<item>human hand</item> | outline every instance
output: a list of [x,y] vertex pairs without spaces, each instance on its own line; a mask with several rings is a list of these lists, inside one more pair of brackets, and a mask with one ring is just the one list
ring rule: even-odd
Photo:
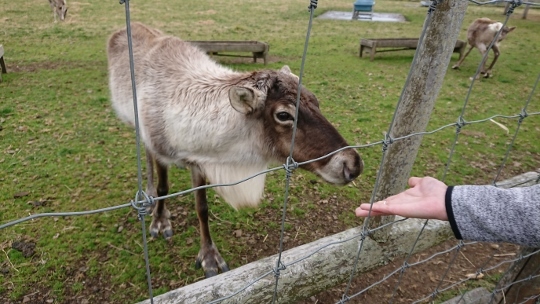
[[[392,215],[399,215],[404,217],[413,218],[431,219],[448,220],[445,204],[445,198],[447,187],[444,183],[434,178],[428,177],[421,178],[415,177],[411,177],[408,182],[410,188],[396,195],[386,198],[386,200],[375,202],[371,208],[371,216]],[[368,217],[371,204],[365,203],[360,205],[355,211],[356,215],[360,217]]]

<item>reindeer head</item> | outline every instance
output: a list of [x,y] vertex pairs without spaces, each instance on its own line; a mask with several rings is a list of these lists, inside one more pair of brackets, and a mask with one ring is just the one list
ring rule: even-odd
[[[348,146],[345,140],[336,129],[323,115],[319,107],[319,102],[313,93],[302,87],[300,93],[300,104],[298,110],[296,103],[298,92],[299,77],[290,72],[289,67],[285,66],[280,71],[266,70],[255,72],[241,84],[234,87],[228,92],[231,105],[236,111],[246,115],[250,119],[262,121],[264,141],[273,158],[279,162],[285,163],[291,149],[294,122],[297,121],[297,129],[295,135],[295,145],[293,151],[293,159],[298,162],[303,162],[321,157]],[[343,185],[350,182],[360,175],[363,169],[363,163],[359,155],[354,149],[348,148],[323,159],[303,165],[300,167],[318,175],[330,183]]]
[[53,11],[53,13],[55,21],[57,16],[59,17],[61,21],[64,21],[67,14],[68,7],[67,6],[67,0],[49,0],[49,2]]
[[506,36],[509,33],[513,31],[513,30],[517,28],[515,26],[511,27],[504,26],[498,38],[498,42],[502,41]]

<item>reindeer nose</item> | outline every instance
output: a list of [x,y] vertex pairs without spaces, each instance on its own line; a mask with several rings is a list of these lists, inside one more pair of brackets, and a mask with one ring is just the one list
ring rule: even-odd
[[350,182],[356,178],[362,173],[363,169],[363,162],[359,155],[355,152],[355,154],[356,154],[352,163],[344,162],[343,163],[343,174],[344,178],[347,183]]

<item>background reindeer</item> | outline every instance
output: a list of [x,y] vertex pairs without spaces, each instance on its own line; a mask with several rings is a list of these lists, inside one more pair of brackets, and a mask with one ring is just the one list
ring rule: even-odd
[[[176,37],[165,35],[140,23],[132,23],[132,31],[141,136],[146,148],[147,164],[147,190],[149,195],[165,196],[168,192],[167,170],[169,165],[186,165],[191,171],[193,187],[200,187],[208,183],[219,184],[236,182],[266,169],[270,163],[285,163],[290,152],[294,119],[299,124],[292,159],[301,162],[321,157],[349,145],[320,111],[319,102],[313,93],[302,87],[299,110],[296,110],[296,99],[299,79],[286,66],[279,70],[265,70],[250,72],[237,72],[218,64],[197,47]],[[109,40],[107,50],[112,104],[118,116],[129,125],[134,126],[134,117],[126,29],[114,33]],[[359,155],[354,149],[345,149],[333,155],[300,167],[317,174],[330,183],[342,185],[352,181],[361,173],[363,165]],[[199,220],[201,239],[201,247],[195,264],[202,267],[207,277],[229,269],[211,238],[208,223],[208,208],[205,188],[195,191],[196,208]],[[235,208],[258,205],[264,190],[265,175],[260,175],[238,185],[215,188],[216,192]],[[150,232],[154,238],[161,233],[167,238],[172,237],[172,227],[164,200],[158,200],[153,210]],[[153,184],[154,164],[157,170],[158,182],[157,188]]]
[[49,0],[49,3],[52,9],[55,22],[57,22],[57,16],[62,21],[64,21],[67,14],[68,7],[67,6],[67,0]]
[[[487,62],[487,58],[482,67],[481,73],[485,79],[491,76],[491,71],[499,56],[500,55],[499,44],[506,36],[509,32],[513,31],[516,27],[506,27],[500,22],[494,21],[487,18],[478,18],[469,27],[467,31],[467,37],[470,47],[463,57],[451,68],[458,69],[464,60],[475,46],[477,47],[483,57],[487,50],[487,49],[499,31],[500,31],[497,41],[493,44],[492,49],[494,53],[494,59],[487,70],[484,68]],[[476,77],[479,78],[480,74]]]

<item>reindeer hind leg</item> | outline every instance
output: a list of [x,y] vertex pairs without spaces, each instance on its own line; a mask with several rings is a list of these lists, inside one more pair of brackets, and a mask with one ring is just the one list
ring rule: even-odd
[[453,64],[452,69],[459,69],[460,65],[462,64],[466,57],[467,57],[474,47],[473,45],[470,45],[469,49],[467,51],[463,56],[464,57],[459,58],[458,62],[454,65]]
[[[479,75],[485,75],[486,73],[485,69],[485,65],[488,59],[487,56],[489,55],[487,52],[487,46],[484,44],[478,44],[477,47],[482,57],[481,62],[480,73],[477,75],[475,75],[475,79],[480,79],[481,76]],[[483,60],[484,56],[486,56],[485,61]],[[473,78],[474,77],[470,77],[471,81]]]
[[[146,166],[147,180],[146,191],[147,195],[154,197],[157,197],[157,191],[155,187],[154,180],[154,159],[151,153],[147,148],[146,151]],[[147,214],[151,214],[154,208],[154,205],[147,207]]]

